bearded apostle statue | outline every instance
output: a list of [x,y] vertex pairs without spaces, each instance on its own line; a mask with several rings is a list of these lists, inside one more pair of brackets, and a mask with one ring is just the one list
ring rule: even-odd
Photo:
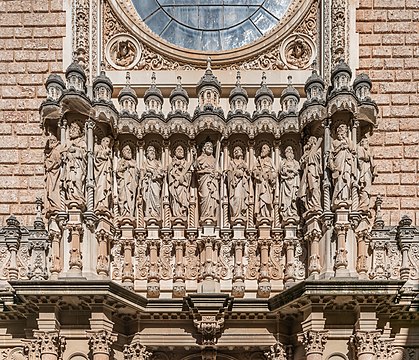
[[196,162],[196,168],[198,179],[199,210],[201,221],[211,220],[215,222],[216,218],[218,205],[220,200],[219,185],[221,174],[216,165],[217,160],[214,156],[213,144],[208,141],[203,145],[202,153],[198,158]]
[[188,214],[189,196],[192,173],[192,161],[188,162],[185,158],[185,149],[180,145],[175,149],[172,161],[168,168],[168,180],[169,192],[172,215],[177,218],[186,218]]
[[61,210],[61,199],[60,195],[61,187],[61,164],[62,160],[61,158],[63,149],[58,140],[54,137],[50,137],[47,142],[45,149],[45,155],[44,166],[45,170],[46,192],[46,202],[45,200],[46,213],[48,217],[53,214]]
[[118,203],[119,215],[122,217],[132,218],[135,216],[136,200],[137,189],[138,169],[135,161],[132,156],[132,150],[129,145],[125,145],[121,152],[121,157],[118,162],[116,170],[116,176],[118,195]]
[[258,218],[272,218],[273,202],[273,192],[278,174],[270,156],[271,150],[268,144],[264,144],[261,148],[260,155],[257,157],[255,165],[252,172],[253,174],[255,186],[255,213]]
[[153,218],[159,220],[161,219],[161,193],[164,175],[165,175],[161,163],[156,156],[156,149],[152,146],[148,146],[146,150],[146,158],[142,165],[141,174],[141,186],[144,214],[145,218]]
[[229,202],[231,219],[234,221],[236,219],[247,219],[247,211],[249,204],[249,183],[250,173],[244,157],[243,150],[239,145],[233,148],[233,156],[230,162],[229,167],[227,170],[228,188],[229,192]]
[[95,190],[95,210],[104,211],[109,211],[111,207],[112,193],[112,158],[111,139],[108,137],[103,137],[100,144],[95,147],[94,168],[95,179],[96,183]]
[[322,139],[318,139],[314,136],[310,136],[304,148],[304,152],[300,160],[300,164],[303,171],[301,182],[299,189],[298,196],[302,201],[307,211],[321,211],[321,177],[323,170],[321,148]]
[[65,184],[66,198],[68,202],[78,207],[85,208],[85,181],[87,169],[87,149],[86,144],[80,125],[76,122],[72,122],[69,127],[69,136],[70,138],[69,143],[64,154],[65,172]]
[[368,140],[365,136],[358,145],[357,150],[358,163],[359,173],[359,210],[364,211],[368,211],[369,209],[371,194],[371,188],[373,180],[376,175],[376,169],[371,152]]
[[285,158],[282,158],[280,174],[280,213],[283,221],[286,221],[290,219],[298,220],[297,202],[297,198],[300,182],[300,166],[294,157],[294,149],[289,145],[285,150]]
[[332,172],[332,176],[334,187],[332,199],[332,204],[336,207],[351,203],[351,192],[355,171],[355,150],[353,145],[348,136],[348,127],[344,124],[340,124],[337,129],[337,136],[335,140],[332,141],[331,154],[329,161],[329,166]]

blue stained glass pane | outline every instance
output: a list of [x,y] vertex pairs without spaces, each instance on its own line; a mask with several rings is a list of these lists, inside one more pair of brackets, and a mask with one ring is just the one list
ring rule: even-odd
[[143,20],[145,19],[151,14],[159,8],[159,5],[156,0],[150,0],[144,1],[140,0],[136,0],[133,2],[136,9],[140,16]]
[[153,14],[148,18],[147,17],[146,23],[153,32],[159,35],[160,35],[165,28],[172,19],[161,9],[158,10],[158,11]]
[[257,27],[263,34],[270,30],[271,29],[276,25],[277,21],[272,15],[267,12],[262,8],[254,14],[251,18],[253,22]]
[[265,33],[275,27],[278,22],[287,10],[292,0],[132,0],[140,16],[151,30],[166,40],[180,47],[197,50],[212,51],[229,50],[243,46],[259,38]]

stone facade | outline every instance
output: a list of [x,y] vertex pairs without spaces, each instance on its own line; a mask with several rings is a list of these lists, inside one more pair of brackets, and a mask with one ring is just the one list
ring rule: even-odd
[[[212,60],[195,59],[191,67],[155,53],[121,27],[107,2],[103,2],[111,53],[119,41],[128,45],[126,58],[104,56],[100,76],[94,36],[98,1],[74,2],[5,1],[0,8],[0,76],[0,298],[0,353],[3,359],[84,360],[294,359],[320,360],[415,359],[419,358],[417,301],[419,273],[418,124],[417,4],[410,0],[403,4],[385,0],[361,1],[357,10],[347,1],[326,2],[325,42],[332,48],[319,72],[306,70],[310,60],[319,59],[319,33],[309,26],[317,16],[317,3],[304,2],[305,19],[291,30],[300,33],[298,44],[285,35],[282,43],[252,59],[224,68],[222,56]],[[185,85],[180,78],[160,88],[161,69],[195,74]],[[359,37],[359,65],[353,77],[344,57],[354,68],[354,23]],[[290,72],[298,82],[281,81],[268,88],[273,76]],[[280,57],[302,43],[302,59]],[[262,78],[261,85],[244,83],[249,69]],[[141,71],[156,70],[145,82]],[[123,82],[116,70],[130,70]],[[144,58],[130,56],[136,45]],[[235,80],[224,82],[233,68]],[[263,63],[270,68],[262,74]]]

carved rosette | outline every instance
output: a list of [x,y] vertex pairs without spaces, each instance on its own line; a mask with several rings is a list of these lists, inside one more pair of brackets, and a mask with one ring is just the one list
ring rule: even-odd
[[117,339],[117,334],[112,333],[108,331],[104,330],[96,331],[92,330],[87,332],[89,339],[89,344],[90,350],[94,359],[98,355],[102,354],[110,356],[112,349],[112,345]]

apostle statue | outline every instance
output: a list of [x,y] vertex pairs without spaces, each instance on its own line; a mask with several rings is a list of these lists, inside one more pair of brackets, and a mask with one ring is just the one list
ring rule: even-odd
[[172,215],[177,218],[186,218],[188,213],[189,197],[190,188],[192,173],[192,161],[188,162],[185,158],[185,152],[183,147],[180,145],[176,147],[171,163],[168,168],[168,184]]
[[121,157],[118,162],[116,170],[116,175],[118,195],[118,200],[119,216],[124,217],[132,218],[135,216],[136,198],[137,187],[138,169],[135,161],[132,156],[132,150],[129,145],[125,145],[121,152]]
[[280,174],[280,213],[283,221],[290,219],[298,219],[297,205],[296,203],[300,182],[300,166],[294,157],[294,149],[289,145],[285,150],[285,158],[282,160]]
[[50,137],[47,142],[45,149],[45,157],[44,164],[45,170],[46,192],[46,202],[45,200],[46,213],[48,217],[53,214],[61,210],[60,189],[61,191],[61,166],[62,147],[59,142],[55,137]]
[[104,211],[109,211],[111,207],[112,193],[112,160],[111,139],[108,137],[103,137],[100,144],[95,147],[94,168],[95,179],[96,183],[95,190],[95,210]]
[[229,194],[230,215],[233,221],[238,218],[245,219],[247,218],[247,211],[249,204],[249,181],[250,173],[247,165],[244,159],[243,150],[239,145],[233,148],[233,157],[230,162],[230,166],[227,170],[227,174]]
[[152,146],[148,146],[146,150],[146,157],[141,170],[141,183],[142,197],[144,209],[144,216],[147,218],[153,218],[159,220],[161,219],[161,193],[163,181],[165,173],[160,162],[156,157],[156,149]]
[[271,150],[269,145],[265,144],[261,147],[260,156],[256,159],[256,163],[253,169],[253,174],[255,186],[255,214],[260,218],[272,218],[273,202],[273,192],[278,174],[270,156]]
[[300,165],[303,170],[303,174],[298,194],[298,196],[302,201],[307,211],[321,211],[321,175],[323,171],[321,148],[322,139],[311,136],[304,147],[304,152],[300,160]]
[[344,204],[351,204],[351,192],[355,170],[355,150],[351,141],[348,136],[348,127],[344,124],[340,124],[337,129],[337,138],[332,142],[331,155],[329,161],[329,166],[332,172],[332,176],[334,187],[332,202],[333,206],[340,206]]
[[372,183],[376,175],[376,169],[371,152],[368,140],[365,136],[358,145],[357,150],[358,161],[359,175],[359,209],[362,211],[368,211],[369,209],[371,193],[371,189]]
[[87,167],[87,156],[86,144],[80,125],[76,122],[72,122],[69,127],[69,134],[70,140],[65,152],[64,158],[65,166],[65,187],[67,200],[71,203],[75,203],[82,208],[85,207],[85,182]]
[[217,167],[216,163],[218,159],[215,158],[213,152],[214,151],[212,143],[208,141],[203,145],[202,153],[198,158],[196,162],[196,169],[198,177],[198,187],[199,201],[200,217],[202,221],[209,220],[216,221],[217,210],[220,198],[219,191],[219,185],[221,174]]

